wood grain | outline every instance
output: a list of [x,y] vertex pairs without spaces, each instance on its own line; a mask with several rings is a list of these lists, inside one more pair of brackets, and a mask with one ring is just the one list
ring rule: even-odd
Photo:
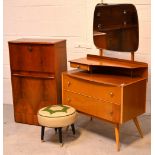
[[12,85],[13,99],[14,111],[15,121],[20,123],[33,124],[38,125],[37,114],[38,110],[43,107],[53,104],[62,104],[61,89],[61,73],[67,70],[66,49],[66,42],[62,40],[48,40],[42,39],[44,40],[32,39],[18,39],[20,40],[10,41],[9,43],[10,59],[11,75]]
[[123,101],[122,103],[123,107],[123,111],[122,122],[125,122],[134,118],[144,113],[145,113],[146,103],[146,83],[147,83],[146,79],[123,87]]
[[120,151],[120,138],[119,133],[120,135],[119,131],[120,133],[119,128],[119,124],[116,124],[115,127],[115,131],[116,145],[117,151]]

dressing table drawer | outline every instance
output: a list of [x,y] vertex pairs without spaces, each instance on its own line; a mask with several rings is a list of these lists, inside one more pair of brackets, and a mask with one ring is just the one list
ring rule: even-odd
[[63,89],[66,90],[70,90],[68,91],[79,93],[89,97],[90,96],[94,98],[94,99],[105,100],[105,101],[108,100],[110,102],[112,102],[118,105],[120,105],[121,99],[121,88],[119,87],[106,84],[97,83],[83,80],[69,76],[63,74]]
[[86,113],[93,116],[104,119],[109,121],[118,122],[120,121],[120,107],[119,105],[115,105],[114,103],[102,100],[100,100],[90,97],[82,95],[78,93],[74,93],[69,91],[65,91],[64,89],[63,94],[63,104],[66,104],[72,106],[76,109],[80,111],[81,112]]
[[76,63],[72,62],[70,62],[70,66],[74,68],[81,69],[83,70],[90,71],[90,66],[83,64]]

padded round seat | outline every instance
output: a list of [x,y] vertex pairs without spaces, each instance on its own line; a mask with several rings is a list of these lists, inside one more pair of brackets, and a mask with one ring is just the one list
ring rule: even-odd
[[51,105],[46,107],[45,107],[39,110],[37,115],[38,117],[38,121],[41,126],[42,126],[41,135],[41,140],[43,140],[44,136],[44,131],[45,127],[55,128],[56,131],[59,130],[59,139],[62,144],[62,133],[61,128],[67,126],[71,125],[73,133],[74,135],[75,133],[74,122],[75,122],[77,117],[77,113],[75,109],[73,107],[66,105]]
[[53,128],[60,127],[64,127],[69,125],[75,122],[77,114],[75,109],[73,107],[66,105],[50,105],[52,106],[45,107],[39,110],[38,115],[38,121],[40,125],[48,127],[55,127]]

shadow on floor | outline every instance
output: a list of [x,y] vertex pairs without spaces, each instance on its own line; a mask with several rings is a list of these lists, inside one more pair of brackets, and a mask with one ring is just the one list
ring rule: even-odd
[[[80,113],[79,120],[83,120],[84,121],[79,121],[78,120],[77,125],[79,128],[83,128],[83,130],[87,130],[88,132],[92,132],[99,135],[104,137],[109,138],[115,141],[114,125],[105,121],[100,120],[94,117],[92,121],[90,118],[91,117],[81,114]],[[136,141],[141,139],[141,138],[137,129],[133,121],[131,120],[125,123],[120,126],[120,143],[129,145],[130,144]],[[139,117],[138,118],[139,122],[143,133],[144,137],[151,132],[151,122],[150,115],[143,115]]]

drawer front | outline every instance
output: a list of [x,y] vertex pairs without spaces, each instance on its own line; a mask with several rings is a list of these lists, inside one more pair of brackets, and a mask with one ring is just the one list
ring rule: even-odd
[[48,72],[54,72],[54,50],[52,45],[43,45],[25,44],[9,44],[10,58],[11,69],[14,70],[27,71],[31,71]]
[[57,98],[56,83],[55,79],[42,78],[26,77],[16,76],[12,75],[12,88],[13,94],[14,112],[17,113],[22,113],[26,115],[32,114],[33,115],[37,115],[38,110],[43,107],[49,105],[53,104],[57,104]]
[[120,116],[120,106],[116,105],[113,104],[113,103],[101,101],[102,100],[93,99],[93,98],[81,95],[67,91],[63,91],[63,104],[67,104],[71,106],[72,106],[79,111],[96,117],[110,121],[115,122],[119,122]]
[[71,67],[80,69],[90,71],[90,66],[82,64],[74,63],[75,62],[70,62],[70,65]]
[[71,77],[66,75],[63,75],[63,88],[64,90],[68,90],[72,92],[75,92],[98,99],[115,103],[116,104],[120,105],[121,101],[121,88],[119,87],[109,85],[105,84],[96,83],[83,80],[76,78]]

